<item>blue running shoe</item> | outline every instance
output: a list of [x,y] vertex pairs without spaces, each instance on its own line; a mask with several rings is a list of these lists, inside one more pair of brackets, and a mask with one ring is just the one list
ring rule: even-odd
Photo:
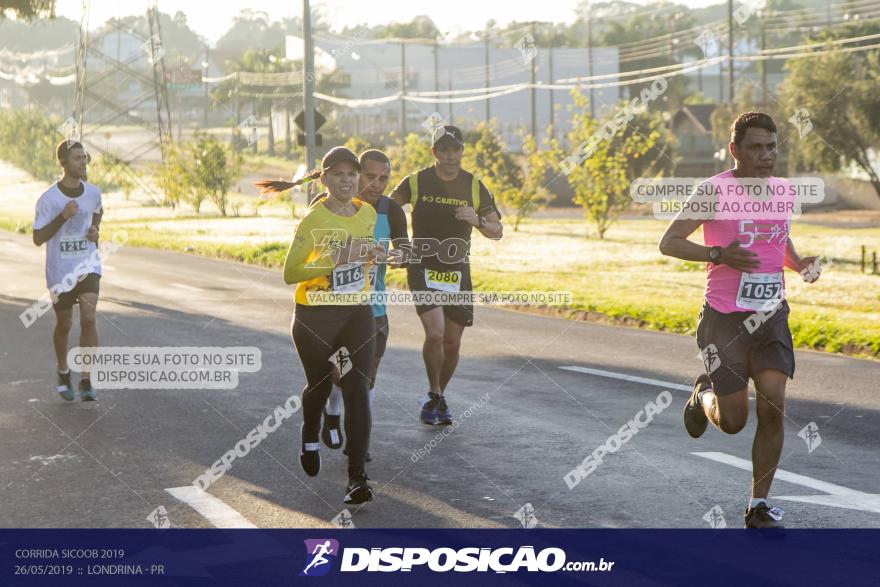
[[452,424],[452,415],[446,403],[445,396],[441,394],[436,408],[436,425],[442,425],[444,426]]
[[437,407],[441,399],[440,395],[433,392],[429,392],[428,397],[422,404],[421,409],[420,420],[423,424],[430,425],[436,425],[438,416],[437,411]]
[[79,390],[80,396],[82,401],[96,401],[96,393],[94,389],[91,384],[90,379],[85,378],[79,381]]
[[69,369],[67,373],[62,373],[58,372],[58,378],[59,382],[56,390],[63,399],[67,401],[73,401],[75,398],[75,391],[73,390],[70,378],[71,374]]

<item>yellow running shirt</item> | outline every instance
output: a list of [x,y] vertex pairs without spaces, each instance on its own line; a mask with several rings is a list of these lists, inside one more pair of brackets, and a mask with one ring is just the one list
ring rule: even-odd
[[297,228],[285,261],[283,276],[286,284],[298,283],[295,294],[295,303],[308,306],[307,292],[349,292],[366,291],[370,290],[368,263],[350,263],[334,266],[331,253],[345,245],[347,239],[372,239],[377,216],[374,208],[358,199],[351,200],[359,210],[351,217],[334,214],[320,201],[320,194]]

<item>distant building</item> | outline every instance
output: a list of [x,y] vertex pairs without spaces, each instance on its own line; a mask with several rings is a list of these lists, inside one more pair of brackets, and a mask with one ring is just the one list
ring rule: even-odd
[[715,155],[718,150],[713,140],[711,116],[717,107],[716,104],[685,105],[675,113],[670,121],[670,129],[678,141],[678,152],[679,160],[676,166],[675,174],[679,177],[708,177],[716,173],[719,169],[719,162]]
[[[586,48],[498,47],[489,45],[487,70],[487,47],[482,43],[448,45],[405,44],[383,41],[318,38],[315,43],[324,53],[332,56],[347,86],[337,92],[339,96],[354,99],[372,99],[392,95],[399,91],[402,71],[407,92],[427,92],[449,90],[469,90],[530,82],[532,59],[535,63],[536,83],[550,84],[552,80],[587,76],[589,55]],[[381,105],[361,108],[335,107],[336,122],[341,133],[375,136],[403,129],[400,100],[394,100]],[[455,124],[467,131],[486,118],[486,100],[480,99],[449,104],[427,101],[419,103],[406,102],[406,132],[426,132],[422,124],[435,112],[439,112],[445,122]],[[520,149],[519,132],[531,128],[531,90],[524,90],[489,99],[489,117],[495,120],[503,138],[511,149]],[[570,129],[568,108],[572,103],[569,89],[548,91],[538,88],[535,92],[535,116],[539,139],[552,119],[557,137],[561,137]],[[593,75],[613,74],[618,71],[617,48],[594,48]],[[595,89],[596,112],[613,105],[620,99],[619,87]],[[325,102],[318,101],[318,109],[327,112],[334,108]]]

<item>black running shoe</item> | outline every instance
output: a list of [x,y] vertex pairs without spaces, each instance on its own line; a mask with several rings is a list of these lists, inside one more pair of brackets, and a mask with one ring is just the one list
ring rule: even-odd
[[452,415],[448,407],[445,399],[445,395],[441,394],[437,405],[436,412],[437,417],[436,422],[437,425],[448,425],[452,424]]
[[[366,454],[365,458],[365,462],[371,462],[372,460],[369,451]],[[343,450],[343,455],[348,456],[347,444],[346,446]]]
[[696,380],[693,391],[689,399],[684,408],[683,418],[685,427],[689,435],[694,438],[699,438],[706,430],[708,423],[708,419],[704,411],[698,395],[700,391],[711,387],[711,382],[707,374],[703,373]]
[[745,513],[745,528],[754,529],[783,529],[784,527],[781,521],[784,513],[784,511],[778,508],[770,508],[765,504],[761,504],[753,508],[748,508]]
[[334,449],[338,449],[342,447],[344,442],[344,437],[341,428],[339,415],[329,415],[325,410],[323,413],[323,423],[321,433],[321,438],[324,444],[329,448]]
[[306,474],[313,477],[318,475],[321,466],[320,451],[320,442],[306,442],[302,434],[301,428],[301,439],[300,462],[302,467]]
[[421,407],[420,420],[423,424],[430,425],[436,425],[438,417],[437,411],[437,407],[441,398],[439,394],[432,392],[428,392],[428,399],[424,401]]
[[347,492],[344,498],[344,503],[350,505],[355,505],[365,503],[373,500],[373,491],[371,487],[368,483],[367,475],[362,473],[350,476],[346,491]]
[[58,372],[58,380],[59,382],[56,390],[63,399],[67,401],[73,401],[75,398],[75,393],[71,383],[71,373],[68,369],[68,373],[62,373]]

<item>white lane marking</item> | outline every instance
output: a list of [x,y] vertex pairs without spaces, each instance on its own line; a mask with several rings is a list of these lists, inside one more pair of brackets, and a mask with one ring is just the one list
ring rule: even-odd
[[235,510],[221,500],[195,486],[184,486],[173,488],[168,488],[164,490],[174,497],[190,506],[215,526],[219,528],[257,528],[257,526],[250,522]]
[[667,382],[655,379],[627,375],[609,371],[575,366],[560,366],[559,368],[565,370],[599,376],[639,383],[661,387],[681,390],[690,392],[693,390],[693,386]]
[[[777,468],[774,479],[784,481],[827,493],[828,495],[800,496],[772,496],[777,499],[824,505],[835,507],[880,513],[880,495],[866,493]],[[753,467],[750,461],[721,452],[692,452],[691,454],[736,467],[751,472]]]
[[[596,369],[574,366],[559,366],[560,369],[566,370],[604,377],[651,385],[664,388],[681,390],[689,392],[693,392],[693,386],[668,382],[649,378],[645,378]],[[755,401],[755,396],[749,395],[749,401]]]
[[23,380],[18,380],[7,383],[11,386],[15,386],[22,385],[32,383],[38,383],[42,382],[42,380],[32,379],[27,379]]
[[201,288],[175,282],[170,282],[168,285],[182,289],[185,289],[191,291],[201,292],[205,291]]

